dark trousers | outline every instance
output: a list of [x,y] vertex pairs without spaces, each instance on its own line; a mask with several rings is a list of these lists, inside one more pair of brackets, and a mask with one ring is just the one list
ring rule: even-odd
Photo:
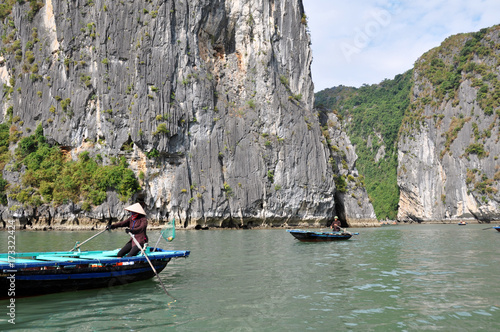
[[[123,257],[125,254],[128,257],[134,256],[138,254],[140,250],[137,246],[132,247],[132,242],[127,242],[123,247],[118,253],[117,256],[119,257]],[[128,252],[128,256],[127,254]]]

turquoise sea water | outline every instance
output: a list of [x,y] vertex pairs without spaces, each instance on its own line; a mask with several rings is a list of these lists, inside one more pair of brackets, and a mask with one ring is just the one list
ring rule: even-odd
[[[191,250],[190,258],[173,260],[159,276],[175,300],[165,294],[156,278],[138,283],[106,289],[62,293],[16,300],[16,325],[7,323],[7,301],[0,301],[0,331],[308,331],[500,331],[500,262],[499,257],[500,233],[483,225],[407,225],[352,229],[360,233],[347,242],[301,243],[283,229],[184,231],[177,231],[177,238],[168,244],[162,240],[160,247],[168,249]],[[97,232],[28,232],[16,231],[16,251],[46,251],[71,249],[76,241],[84,241]],[[114,231],[105,233],[88,242],[83,248],[88,250],[120,248],[128,239],[124,232]],[[1,233],[1,251],[6,252],[7,233]],[[150,242],[155,243],[160,231],[150,231]]]

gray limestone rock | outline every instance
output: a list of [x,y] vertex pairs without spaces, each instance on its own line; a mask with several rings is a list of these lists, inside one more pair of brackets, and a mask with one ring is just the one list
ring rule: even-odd
[[[65,148],[74,160],[83,151],[102,156],[105,164],[113,157],[125,156],[136,175],[143,174],[142,191],[132,199],[144,201],[151,222],[158,225],[175,217],[180,227],[241,227],[295,225],[301,222],[314,225],[325,223],[342,208],[349,220],[374,220],[375,216],[363,188],[356,187],[357,203],[349,202],[353,199],[337,192],[334,177],[336,171],[329,162],[332,151],[324,144],[317,114],[313,109],[313,86],[310,67],[312,59],[307,21],[301,0],[285,1],[264,0],[188,1],[77,1],[47,0],[31,21],[28,15],[29,3],[15,4],[12,17],[2,22],[2,29],[21,44],[22,59],[17,61],[15,52],[6,53],[0,63],[0,82],[13,88],[1,101],[3,122],[11,116],[19,120],[12,124],[26,136],[41,123],[47,139]],[[124,217],[123,207],[131,202],[121,202],[114,193],[108,193],[107,202],[86,212],[75,204],[24,210],[31,216],[24,222],[30,226],[43,221],[57,227],[65,224],[90,226]],[[6,169],[3,176],[10,181],[19,180],[19,173]],[[347,157],[352,168],[356,157],[353,148]],[[13,41],[2,41],[2,48],[12,48]],[[13,218],[14,214],[4,210],[3,218]],[[27,54],[34,61],[28,65]],[[339,130],[336,135],[346,136]]]
[[[481,85],[490,86],[490,91],[496,91],[494,84],[489,84],[487,77],[500,77],[499,64],[500,27],[496,26],[489,31],[481,42],[492,52],[482,57],[475,56],[472,62],[482,70],[467,72],[465,67],[462,71],[458,89],[453,95],[449,94],[442,100],[436,99],[432,103],[421,102],[425,99],[429,100],[429,90],[436,96],[438,87],[433,85],[423,71],[418,71],[418,64],[424,61],[424,57],[418,60],[414,75],[413,103],[416,113],[421,112],[420,121],[404,128],[398,146],[399,151],[398,182],[400,189],[400,199],[398,219],[406,221],[434,221],[477,220],[482,223],[500,219],[499,205],[500,201],[499,193],[500,165],[498,159],[500,154],[498,118],[498,105],[496,109],[496,113],[482,106],[480,99],[489,97],[478,97]],[[433,50],[439,59],[443,59],[445,64],[453,63],[465,43],[472,36],[458,35],[453,41],[460,39],[460,43]]]

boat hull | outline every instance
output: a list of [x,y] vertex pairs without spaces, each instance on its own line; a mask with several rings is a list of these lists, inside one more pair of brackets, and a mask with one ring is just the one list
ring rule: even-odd
[[335,241],[349,240],[352,236],[352,233],[343,233],[335,232],[331,233],[327,232],[318,232],[299,230],[287,230],[287,232],[291,233],[294,237],[300,241],[305,242],[316,242]]
[[[50,271],[38,271],[30,273],[26,272],[8,273],[14,276],[15,280],[15,297],[23,297],[70,291],[74,291],[97,288],[102,288],[126,284],[143,280],[149,279],[156,276],[147,262],[146,265],[137,266],[132,269],[114,268],[80,268],[73,270],[57,270],[54,272]],[[2,284],[3,294],[7,294],[11,280],[2,276]],[[153,263],[158,274],[166,267],[167,262],[162,263],[161,265]]]
[[[152,278],[155,274],[145,256],[138,256],[123,258],[108,255],[91,255],[87,253],[104,253],[102,252],[85,252],[81,253],[65,252],[56,252],[54,253],[32,253],[16,255],[13,263],[6,264],[4,254],[0,254],[0,299],[13,298],[89,289],[110,287],[127,284]],[[147,253],[157,273],[161,272],[174,257],[185,257],[189,256],[189,251],[167,251],[158,248],[157,251]],[[116,253],[118,250],[108,253]]]
[[500,226],[497,226],[492,228],[496,229],[499,233],[500,231]]

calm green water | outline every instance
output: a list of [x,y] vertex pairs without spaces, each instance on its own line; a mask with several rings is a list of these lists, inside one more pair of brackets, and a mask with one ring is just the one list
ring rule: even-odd
[[[190,258],[173,260],[161,274],[163,282],[175,300],[165,294],[156,279],[108,289],[64,293],[16,300],[16,326],[6,323],[6,301],[0,301],[0,330],[41,331],[341,331],[500,331],[499,247],[500,233],[481,225],[411,225],[351,230],[361,233],[347,242],[301,243],[283,229],[250,230],[178,231],[175,241],[168,244],[161,242],[163,248],[192,250]],[[83,241],[97,232],[25,232],[17,231],[17,251],[70,250],[77,240]],[[116,232],[102,234],[84,245],[84,249],[108,249],[121,247],[127,240],[126,233]],[[150,237],[154,243],[159,231],[151,231]],[[2,239],[0,248],[4,253],[6,244]]]

